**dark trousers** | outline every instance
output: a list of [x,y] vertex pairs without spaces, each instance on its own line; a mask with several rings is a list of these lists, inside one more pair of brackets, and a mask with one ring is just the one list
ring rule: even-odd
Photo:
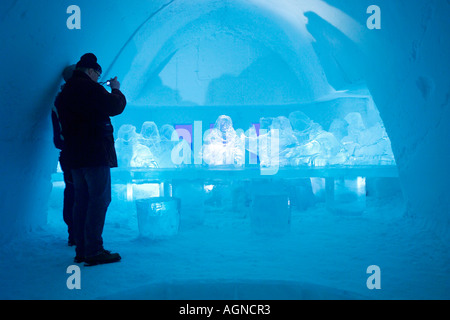
[[74,195],[74,187],[72,173],[70,168],[67,163],[63,159],[63,157],[60,157],[60,163],[63,174],[65,184],[63,206],[63,219],[66,224],[68,228],[68,237],[69,243],[74,243],[75,241],[73,227],[73,217]]
[[76,169],[72,170],[75,191],[74,218],[74,225],[76,248],[76,255],[79,257],[92,257],[103,252],[103,241],[102,236],[107,210],[111,200],[111,177],[110,168],[105,166],[93,167]]

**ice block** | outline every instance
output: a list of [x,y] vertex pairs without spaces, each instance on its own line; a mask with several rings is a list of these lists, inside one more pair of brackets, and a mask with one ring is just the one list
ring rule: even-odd
[[180,200],[176,198],[158,197],[153,198],[137,200],[136,203],[138,222],[139,233],[141,237],[152,239],[164,239],[176,235],[179,229],[180,215]]

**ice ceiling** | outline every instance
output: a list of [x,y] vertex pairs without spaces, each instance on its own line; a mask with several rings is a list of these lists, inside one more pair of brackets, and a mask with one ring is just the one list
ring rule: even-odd
[[[292,1],[224,1],[170,2],[157,15],[152,15],[135,31],[121,50],[106,75],[118,73],[123,74],[125,87],[134,89],[128,92],[128,100],[133,106],[164,105],[224,105],[275,104],[313,101],[330,93],[337,87],[343,88],[345,80],[350,81],[347,70],[324,70],[323,64],[316,52],[325,52],[317,45],[314,33],[308,30],[308,19],[304,16],[309,12],[320,17],[336,30],[342,36],[358,41],[361,25],[337,9],[321,1],[310,1],[303,3]],[[344,79],[330,84],[327,77],[328,72],[332,79],[340,78]],[[346,75],[336,77],[335,72]]]

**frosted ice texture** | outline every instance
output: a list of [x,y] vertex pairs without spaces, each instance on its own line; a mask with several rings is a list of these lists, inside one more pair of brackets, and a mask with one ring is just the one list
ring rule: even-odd
[[327,203],[328,209],[336,213],[345,215],[360,214],[366,209],[366,182],[365,178],[359,177],[357,178],[344,178],[334,179],[331,186],[327,189],[328,197],[328,201]]
[[[349,113],[344,119],[334,119],[328,131],[324,130],[320,124],[316,123],[300,110],[290,113],[289,118],[281,116],[273,119],[265,118],[260,119],[261,128],[270,128],[265,137],[271,140],[271,129],[277,129],[279,133],[279,147],[278,162],[280,166],[303,166],[352,165],[373,165],[394,164],[395,162],[389,139],[383,125],[380,122],[369,128],[365,127],[361,114],[356,112]],[[266,156],[274,157],[270,152],[262,152],[266,155],[260,159],[262,165],[269,161]],[[253,139],[254,132],[249,130],[247,134],[249,139]],[[261,151],[265,151],[263,144]]]
[[234,130],[232,121],[230,117],[222,114],[216,121],[214,127],[205,134],[202,156],[205,164],[210,166],[225,165],[243,166],[245,161],[245,137],[241,131],[238,132]]
[[141,144],[148,147],[152,153],[153,154],[158,154],[160,151],[160,144],[161,140],[158,128],[156,124],[151,121],[147,121],[143,123],[138,141]]
[[[179,140],[177,132],[172,125],[165,125],[161,127],[161,134],[156,124],[150,121],[146,121],[142,126],[140,133],[136,133],[136,127],[130,124],[122,125],[119,130],[117,139],[115,143],[118,158],[119,166],[129,168],[170,168],[177,167],[186,163],[190,163],[190,154],[182,151],[191,148],[185,141]],[[174,154],[178,155],[174,161]]]
[[160,135],[160,143],[159,148],[160,152],[157,156],[157,162],[160,168],[173,168],[177,166],[172,159],[172,152],[180,152],[180,148],[185,141],[179,141],[177,132],[173,126],[168,124],[162,125],[159,131]]
[[152,152],[148,146],[144,144],[147,139],[143,139],[141,135],[136,132],[136,127],[132,125],[128,124],[121,126],[118,133],[118,137],[115,143],[116,151],[118,156],[118,160],[119,166],[124,167],[157,167],[157,164],[155,160]]
[[136,127],[128,124],[120,127],[118,134],[118,137],[115,143],[116,150],[118,157],[118,163],[120,167],[130,167],[132,157],[133,158],[135,146],[137,143],[138,134],[136,132]]
[[153,239],[163,239],[177,234],[179,229],[180,217],[180,203],[178,199],[174,198],[154,198],[150,199],[145,199],[136,201],[139,232],[140,236],[143,237]]
[[[201,150],[203,165],[208,167],[223,166],[241,167],[246,165],[246,152],[258,156],[260,167],[276,166],[283,167],[349,165],[394,165],[395,161],[388,136],[382,123],[378,122],[367,128],[360,113],[356,112],[349,113],[343,118],[337,118],[332,121],[328,131],[311,119],[303,111],[294,111],[287,116],[269,117],[260,117],[259,133],[253,125],[245,132],[241,129],[234,129],[231,117],[222,115],[217,119],[213,127],[204,133]],[[145,121],[139,134],[133,125],[124,125],[120,128],[116,145],[120,166],[129,167],[173,168],[192,164],[192,147],[184,140],[179,138],[176,130],[171,124],[165,124],[159,129],[153,121]],[[248,157],[251,165],[258,162]]]
[[391,164],[395,162],[391,147],[390,141],[384,127],[381,123],[377,123],[370,128],[366,128],[360,114],[353,112],[355,113],[350,113],[345,117],[345,121],[348,123],[347,134],[341,141],[345,148],[345,149],[349,156],[348,164],[369,164],[373,165],[382,164]]

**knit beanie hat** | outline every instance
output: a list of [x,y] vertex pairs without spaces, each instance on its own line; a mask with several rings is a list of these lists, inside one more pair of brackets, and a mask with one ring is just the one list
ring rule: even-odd
[[66,67],[63,72],[62,75],[65,82],[69,81],[70,77],[71,78],[76,67],[76,65],[71,65],[67,67]]
[[91,68],[101,73],[102,73],[102,69],[100,65],[97,62],[97,58],[94,54],[90,53],[86,53],[88,54],[83,55],[80,60],[77,64],[76,67],[79,68]]

